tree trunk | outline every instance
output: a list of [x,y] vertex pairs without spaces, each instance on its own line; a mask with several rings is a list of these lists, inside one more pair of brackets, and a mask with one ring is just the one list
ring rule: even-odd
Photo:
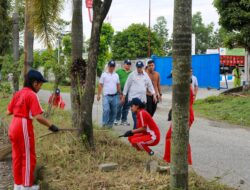
[[26,0],[25,5],[25,23],[24,40],[24,56],[25,54],[24,63],[24,77],[26,74],[31,68],[33,64],[33,51],[34,35],[32,27],[30,23],[31,12],[30,10],[33,2]]
[[91,148],[94,148],[93,127],[92,118],[92,109],[94,101],[95,94],[96,78],[96,71],[98,58],[100,39],[100,34],[103,21],[107,14],[111,5],[112,1],[113,0],[106,0],[103,2],[100,0],[94,0],[93,3],[93,17],[91,35],[89,50],[87,68],[87,72],[85,88],[86,89],[82,98],[82,103],[81,110],[82,108],[81,129],[81,133],[84,133],[86,136],[89,144]]
[[13,88],[15,92],[19,90],[19,70],[18,72],[19,64],[19,23],[18,6],[18,2],[19,1],[15,0],[15,12],[13,14],[13,19],[12,17],[13,23],[13,57],[14,63],[13,80]]
[[80,117],[80,107],[81,103],[80,98],[80,80],[79,76],[80,72],[80,68],[82,67],[81,63],[84,61],[82,61],[83,43],[83,34],[82,13],[82,0],[73,0],[73,6],[72,27],[72,56],[71,77],[71,98],[72,118],[72,123],[73,127],[78,128],[80,128],[79,115]]
[[172,190],[176,189],[180,189],[184,190],[188,189],[188,164],[187,157],[188,151],[189,133],[189,129],[188,125],[189,121],[189,114],[190,78],[191,54],[191,43],[192,9],[192,0],[175,0],[174,9],[174,19],[173,42],[173,91],[172,98],[173,128],[172,132],[171,153],[171,169],[170,186]]
[[245,69],[244,67],[245,73],[245,85],[243,86],[243,90],[246,91],[250,90],[250,49],[246,49],[245,64]]

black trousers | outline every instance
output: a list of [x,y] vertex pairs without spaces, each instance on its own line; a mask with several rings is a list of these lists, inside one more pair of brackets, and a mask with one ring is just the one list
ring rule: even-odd
[[147,100],[146,109],[149,114],[153,117],[154,113],[155,113],[157,106],[157,102],[155,103],[153,99],[153,96],[148,96],[147,94]]

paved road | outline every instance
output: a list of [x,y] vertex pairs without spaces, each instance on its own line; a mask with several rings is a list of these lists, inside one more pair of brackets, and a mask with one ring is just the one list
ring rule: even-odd
[[[223,183],[241,190],[249,190],[250,188],[250,134],[250,130],[237,126],[208,120],[196,117],[193,125],[190,131],[190,141],[192,149],[193,161],[193,169],[200,175],[211,180],[218,179]],[[168,130],[169,124],[166,120],[168,111],[171,105],[171,94],[168,92],[163,95],[163,102],[159,104],[156,114],[154,117],[161,131],[161,140],[158,146],[154,149],[159,155],[163,155],[166,131]],[[93,118],[97,123],[101,123],[101,119],[102,109],[101,102],[95,102],[93,109]],[[217,95],[222,91],[214,90],[204,90],[200,89],[198,95],[198,99],[213,95]],[[46,91],[39,92],[39,96],[42,101],[47,101],[50,93]],[[70,109],[70,98],[69,94],[61,93],[66,103],[66,109]],[[121,134],[131,127],[115,126],[114,129]],[[130,113],[129,115],[129,119],[132,124],[132,118]],[[245,184],[239,184],[243,180]]]

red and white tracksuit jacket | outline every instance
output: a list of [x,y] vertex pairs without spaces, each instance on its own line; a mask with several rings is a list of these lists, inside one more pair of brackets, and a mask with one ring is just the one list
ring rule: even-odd
[[143,109],[141,109],[141,110],[137,112],[137,124],[136,128],[146,127],[146,131],[143,133],[137,133],[132,136],[131,135],[128,139],[131,144],[138,150],[144,150],[149,153],[152,150],[148,147],[150,146],[154,146],[158,144],[160,140],[160,132],[158,127],[148,112]]
[[62,98],[61,95],[58,95],[52,94],[49,99],[48,103],[51,104],[53,99],[53,104],[52,105],[59,108],[64,109],[65,107],[65,103]]
[[12,148],[13,170],[14,181],[16,185],[22,185],[25,187],[30,187],[33,185],[34,177],[34,173],[36,162],[35,145],[34,138],[34,134],[32,122],[32,117],[37,115],[43,113],[43,111],[41,107],[36,93],[32,91],[33,90],[29,88],[25,87],[17,92],[16,92],[8,106],[8,110],[13,116],[9,129],[9,137],[12,144]]

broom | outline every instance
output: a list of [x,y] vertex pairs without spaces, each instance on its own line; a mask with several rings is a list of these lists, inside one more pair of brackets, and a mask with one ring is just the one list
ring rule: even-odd
[[[0,151],[0,161],[4,160],[6,156],[10,154],[12,151],[12,145],[9,143],[2,146],[1,144]],[[63,128],[61,129],[58,130],[64,132],[67,131],[79,131],[79,129],[75,128]],[[42,138],[51,134],[56,134],[51,132],[50,132],[48,133],[47,133],[38,137],[37,139],[38,139]]]

